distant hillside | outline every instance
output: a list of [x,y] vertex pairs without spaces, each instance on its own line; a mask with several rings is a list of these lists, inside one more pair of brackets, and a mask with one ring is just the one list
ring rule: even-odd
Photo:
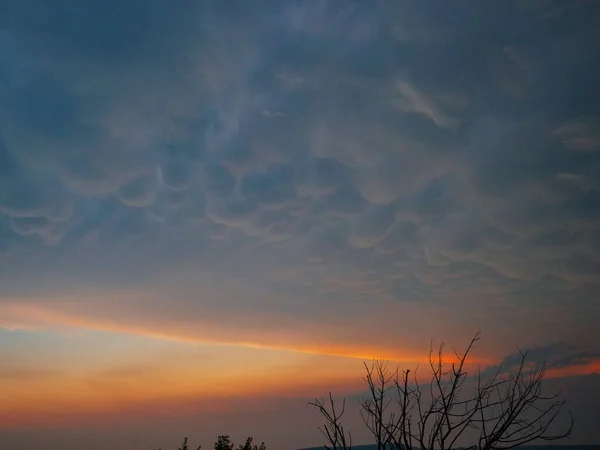
[[[525,450],[600,450],[600,445],[545,445],[541,446],[527,446],[519,447]],[[353,450],[376,450],[376,445],[358,445],[356,446],[352,446]],[[300,450],[323,450],[325,447],[311,447],[313,448],[299,449]]]

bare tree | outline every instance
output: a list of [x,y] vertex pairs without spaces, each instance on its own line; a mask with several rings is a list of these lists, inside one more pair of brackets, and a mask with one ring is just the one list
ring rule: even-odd
[[395,380],[394,374],[390,373],[387,362],[381,359],[376,361],[370,366],[364,363],[366,374],[364,378],[368,386],[369,395],[360,401],[360,412],[363,422],[374,437],[377,448],[377,450],[382,450],[388,447],[393,440],[393,435],[394,413],[389,413],[390,405],[393,399],[388,395],[390,390],[394,388]]
[[[527,361],[528,352],[520,352],[520,361],[516,368],[511,371],[499,366],[491,373],[477,371],[476,377],[469,377],[465,367],[469,354],[480,337],[478,332],[461,355],[455,351],[456,361],[450,364],[444,363],[444,343],[435,353],[430,346],[429,365],[431,376],[429,383],[424,385],[419,383],[416,374],[410,379],[410,371],[390,371],[387,361],[377,360],[370,366],[365,364],[368,396],[360,402],[360,410],[363,421],[374,438],[378,450],[389,449],[406,450],[417,447],[423,450],[452,450],[469,436],[478,442],[469,449],[486,450],[511,449],[536,440],[552,441],[568,437],[573,431],[574,417],[568,412],[568,423],[561,431],[553,433],[551,429],[566,403],[558,394],[550,395],[543,394],[542,387],[546,366],[529,368]],[[342,419],[344,408],[338,413],[331,393],[328,407],[322,399],[312,403],[327,421],[323,433],[334,450],[347,449]],[[470,378],[474,383],[467,383]]]
[[352,450],[352,438],[350,433],[345,431],[342,422],[342,418],[345,412],[345,398],[342,402],[341,410],[336,408],[336,404],[330,392],[329,394],[329,406],[324,398],[319,398],[308,404],[313,406],[318,410],[325,420],[325,424],[319,429],[326,438],[330,446],[325,445],[326,450]]

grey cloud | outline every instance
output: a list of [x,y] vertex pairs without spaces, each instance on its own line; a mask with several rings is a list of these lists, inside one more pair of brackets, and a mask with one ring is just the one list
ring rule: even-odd
[[598,190],[599,186],[597,180],[590,176],[586,174],[570,173],[560,173],[555,176],[560,180],[570,184],[585,192],[594,190]]
[[552,133],[562,140],[566,147],[574,151],[591,152],[595,152],[600,151],[600,121],[597,117],[593,117],[567,123],[556,128]]
[[327,158],[313,158],[306,164],[299,164],[294,167],[296,181],[298,188],[303,194],[316,196],[326,194],[331,194],[351,179],[352,175],[349,169],[338,160]]
[[35,217],[46,217],[58,220],[64,219],[68,219],[72,210],[72,201],[68,192],[60,184],[50,180],[30,181],[24,179],[18,180],[9,180],[0,196],[0,209],[5,213],[12,217],[20,218]]
[[[584,365],[594,361],[600,357],[600,352],[586,350],[575,345],[564,342],[557,342],[552,344],[540,347],[535,347],[510,354],[504,357],[499,366],[488,367],[483,373],[483,375],[490,375],[494,373],[500,368],[502,372],[511,372],[518,368],[522,358],[522,352],[527,352],[526,362],[533,365],[535,369],[540,369],[544,363],[547,369],[557,369],[567,367]],[[525,370],[530,368],[528,365]]]
[[195,176],[195,168],[189,161],[181,160],[174,160],[164,163],[159,170],[160,181],[171,190],[178,191],[186,190],[194,182]]
[[441,110],[432,100],[428,98],[421,92],[410,82],[402,80],[398,82],[396,86],[398,90],[402,95],[404,101],[397,101],[397,106],[402,110],[419,114],[425,116],[434,122],[438,126],[444,128],[456,128],[459,124],[458,120],[449,116]]
[[255,222],[257,226],[263,229],[269,229],[283,225],[293,220],[293,216],[286,211],[271,210],[267,210],[258,215]]
[[207,203],[207,215],[216,223],[234,227],[242,226],[250,221],[257,207],[255,202],[251,202],[241,196],[233,195],[223,200],[212,200]]
[[240,193],[251,201],[256,201],[260,203],[273,206],[277,206],[288,200],[292,199],[296,196],[293,174],[293,170],[290,166],[282,165],[270,165],[265,167],[261,170],[247,173],[240,182]]
[[268,242],[283,242],[295,236],[299,229],[298,219],[287,211],[281,210],[270,210],[268,209],[256,214],[251,222],[243,227],[244,232],[248,235],[253,236],[258,236]]
[[372,202],[385,205],[397,200],[400,195],[402,195],[403,189],[411,190],[415,188],[414,176],[420,177],[420,173],[416,171],[411,171],[413,174],[401,173],[407,167],[401,163],[396,163],[393,161],[384,161],[376,166],[367,168],[361,172],[358,176],[357,188],[364,198]]
[[366,207],[368,203],[357,191],[352,184],[346,183],[331,194],[326,194],[316,199],[312,205],[312,211],[316,214],[325,214],[323,215],[339,218],[345,218],[349,219],[354,217],[362,211]]
[[[420,3],[354,3],[340,7],[274,1],[264,10],[215,2],[202,4],[124,1],[114,8],[95,2],[47,4],[31,0],[22,4],[8,2],[0,19],[0,203],[3,256],[24,245],[55,259],[71,257],[82,272],[98,247],[114,245],[130,257],[132,280],[148,268],[159,272],[180,258],[191,265],[218,264],[227,272],[232,261],[263,282],[304,283],[335,297],[368,298],[375,306],[392,301],[457,302],[463,296],[484,304],[489,297],[513,306],[529,296],[531,303],[561,305],[573,292],[594,294],[600,251],[600,155],[597,150],[597,45],[592,42],[598,10],[592,3],[550,13],[543,5],[481,4],[465,12],[455,6]],[[160,258],[150,261],[135,255],[149,241],[161,248]],[[565,307],[571,318],[583,315],[579,307]],[[96,270],[115,274],[108,264]]]
[[353,223],[347,237],[348,241],[352,247],[359,248],[364,248],[373,247],[384,238],[391,228],[395,221],[395,217],[393,209],[389,207],[385,207],[373,206],[364,211]]
[[46,218],[40,217],[27,217],[25,218],[11,218],[11,224],[14,230],[18,233],[25,236],[35,234],[41,234],[45,230],[46,230],[50,223]]
[[415,248],[419,248],[420,244],[420,238],[421,230],[416,221],[408,220],[398,220],[380,242],[375,247],[376,252],[383,254],[388,254],[392,255],[396,258],[400,258],[403,252],[412,247]]
[[233,191],[236,185],[236,181],[226,168],[220,165],[213,164],[211,165],[206,165],[204,170],[205,186],[206,191],[215,197],[221,197],[230,195]]
[[176,210],[183,207],[187,202],[191,194],[185,190],[172,190],[168,189],[161,192],[161,196],[160,200],[166,209]]
[[152,205],[154,202],[156,197],[157,183],[156,174],[151,173],[141,175],[125,185],[120,187],[115,193],[115,196],[126,205],[136,207],[144,207]]

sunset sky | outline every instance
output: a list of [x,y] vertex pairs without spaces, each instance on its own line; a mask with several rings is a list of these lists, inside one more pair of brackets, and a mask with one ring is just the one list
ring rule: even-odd
[[[362,361],[380,356],[409,369],[426,361],[431,339],[462,348],[479,329],[483,336],[473,354],[472,367],[493,367],[520,349],[530,349],[533,364],[549,360],[548,387],[562,390],[578,420],[572,443],[598,443],[600,385],[600,1],[388,1],[0,0],[0,449],[170,450],[186,436],[209,449],[218,433],[264,440],[270,450],[288,450],[322,444],[318,415],[305,404],[329,391],[354,397],[362,391]],[[359,417],[348,417],[358,440],[368,441],[358,428]]]

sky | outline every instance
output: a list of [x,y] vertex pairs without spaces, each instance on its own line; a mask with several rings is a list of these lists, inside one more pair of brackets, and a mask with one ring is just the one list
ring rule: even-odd
[[362,361],[381,356],[408,369],[426,361],[431,339],[463,348],[477,331],[483,331],[471,364],[486,368],[511,359],[517,349],[530,349],[533,362],[549,361],[548,386],[563,390],[578,421],[571,443],[598,443],[600,388],[600,37],[600,4],[594,1],[315,1],[70,0],[5,0],[0,3],[0,449],[73,448],[131,450],[176,448],[184,435],[208,449],[218,433],[264,440],[270,448],[287,450],[321,444],[319,418],[306,402],[330,391],[351,396],[362,391]]

